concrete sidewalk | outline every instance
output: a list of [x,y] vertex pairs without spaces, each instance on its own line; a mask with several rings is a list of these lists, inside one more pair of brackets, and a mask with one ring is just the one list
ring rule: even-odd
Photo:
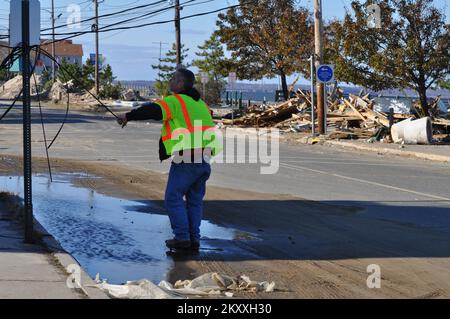
[[48,252],[43,246],[37,245],[28,245],[23,242],[23,231],[18,223],[12,220],[11,215],[1,201],[0,203],[0,299],[85,299],[93,296],[89,296],[81,290],[69,289],[66,283],[68,276],[60,262],[59,258],[64,258],[71,259],[71,257],[61,253],[55,254]]
[[450,145],[404,145],[404,146],[396,144],[385,144],[377,142],[375,143],[369,143],[365,141],[358,140],[352,141],[334,141],[324,141],[323,145],[348,149],[368,153],[366,152],[375,153],[381,155],[391,155],[432,161],[444,163],[450,163]]

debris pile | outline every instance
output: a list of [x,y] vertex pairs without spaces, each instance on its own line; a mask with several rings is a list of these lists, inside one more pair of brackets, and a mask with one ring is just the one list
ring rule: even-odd
[[[369,95],[363,96],[358,96],[350,94],[348,98],[344,97],[341,89],[335,89],[328,97],[328,105],[327,124],[329,133],[325,138],[332,139],[364,139],[392,142],[390,131],[392,125],[408,119],[414,119],[425,118],[425,116],[399,113],[394,113],[391,120],[388,113],[377,111],[375,105],[375,100],[370,100]],[[268,106],[266,110],[263,106],[250,108],[239,118],[232,120],[226,119],[222,120],[223,125],[234,125],[240,127],[276,128],[285,133],[292,132],[310,132],[312,127],[311,106],[311,93],[299,90],[294,98],[279,104]],[[436,100],[431,104],[432,131],[430,135],[440,133],[449,135],[450,120],[442,117],[437,106],[440,101]],[[317,127],[317,118],[315,123]]]
[[139,100],[139,98],[138,94],[134,90],[130,89],[126,91],[122,94],[122,100],[125,101],[135,101]]
[[[293,122],[301,121],[301,119],[297,118],[297,114],[304,112],[308,106],[306,103],[302,102],[299,98],[296,98],[274,106],[270,106],[267,110],[261,109],[255,107],[241,117],[234,120],[234,125],[249,127],[276,127],[280,128],[289,125]],[[225,120],[223,124],[232,124],[232,120]]]
[[84,93],[67,93],[68,91],[70,92],[74,85],[72,80],[66,83],[62,83],[58,79],[53,85],[50,91],[49,95],[53,103],[67,103],[67,94],[70,94],[69,98],[71,104],[80,104],[88,106],[93,106],[97,105],[97,101],[88,93],[82,92]]
[[173,285],[165,281],[161,281],[158,286],[147,280],[143,280],[130,282],[124,285],[111,285],[106,282],[101,281],[98,274],[96,279],[97,287],[103,291],[109,296],[114,299],[162,299],[197,298],[226,297],[231,298],[237,293],[243,292],[246,293],[273,293],[275,290],[275,282],[258,282],[251,280],[248,276],[242,275],[236,278],[216,273],[208,273],[192,280],[178,281]]

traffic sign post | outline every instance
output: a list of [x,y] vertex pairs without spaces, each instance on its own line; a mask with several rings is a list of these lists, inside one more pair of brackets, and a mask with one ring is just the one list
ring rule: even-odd
[[[228,78],[229,85],[231,85],[231,103],[232,121],[232,126],[234,126],[234,109],[233,94],[234,86],[237,80],[237,73],[235,72],[230,72]],[[237,96],[236,97],[237,99]]]
[[30,31],[29,27],[30,23],[30,2],[27,0],[23,0],[21,4],[22,22],[22,64],[23,68],[22,72],[23,82],[23,148],[24,174],[24,200],[25,222],[25,243],[33,243],[33,216],[32,193],[32,164],[31,141],[31,109],[30,86],[30,68]]
[[[22,72],[23,88],[22,92],[23,118],[23,152],[24,198],[24,235],[26,243],[33,243],[34,239],[33,233],[34,233],[33,227],[34,221],[33,214],[32,191],[32,165],[31,130],[31,86],[30,81],[33,69],[30,62],[30,52],[32,47],[36,45],[40,45],[40,0],[10,0],[10,46],[16,48],[21,47],[22,53],[18,70]],[[35,64],[40,63],[37,60]]]
[[201,75],[201,80],[203,87],[203,98],[205,101],[206,97],[206,85],[209,81],[209,74],[206,72],[202,72]]
[[317,81],[324,84],[324,97],[325,101],[324,106],[325,110],[324,111],[324,121],[325,135],[327,132],[327,121],[328,103],[327,84],[332,83],[335,81],[334,74],[334,67],[335,66],[326,64],[327,65],[320,65],[317,69],[316,73]]

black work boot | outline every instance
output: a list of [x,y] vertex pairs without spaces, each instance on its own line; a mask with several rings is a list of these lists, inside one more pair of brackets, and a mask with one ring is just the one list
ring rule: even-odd
[[187,240],[188,241],[184,241],[173,239],[169,240],[167,240],[166,243],[167,248],[171,249],[172,250],[187,250],[191,248],[191,241]]

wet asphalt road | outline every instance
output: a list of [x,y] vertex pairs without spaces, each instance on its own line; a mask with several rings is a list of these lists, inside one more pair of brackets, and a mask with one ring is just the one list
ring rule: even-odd
[[[450,216],[450,165],[403,158],[360,154],[355,152],[345,152],[330,147],[280,144],[279,169],[274,175],[260,175],[260,169],[267,164],[214,164],[211,185],[270,194],[257,195],[257,200],[212,200],[207,203],[212,229],[211,239],[202,240],[202,244],[220,247],[222,251],[204,251],[200,253],[201,271],[213,272],[258,274],[263,281],[272,276],[279,287],[285,288],[285,297],[350,298],[372,297],[382,298],[436,296],[449,296]],[[52,188],[61,205],[83,208],[75,215],[68,214],[78,233],[86,233],[86,238],[94,237],[94,242],[73,236],[66,240],[71,229],[67,230],[63,221],[59,222],[60,210],[42,210],[48,213],[47,225],[55,236],[60,236],[69,251],[77,257],[92,276],[99,271],[117,282],[143,277],[154,278],[156,283],[171,268],[172,260],[167,260],[160,243],[171,234],[167,217],[139,214],[142,207],[127,208],[114,201],[113,207],[119,209],[113,217],[106,215],[101,202],[110,203],[112,199],[104,199],[99,195],[92,196],[89,189],[83,189],[84,195],[61,202],[57,184],[42,186]],[[51,157],[89,161],[98,164],[116,164],[130,168],[167,172],[170,164],[159,164],[157,151],[161,125],[156,123],[132,123],[125,129],[121,129],[110,115],[71,113],[62,134],[49,153]],[[0,154],[22,154],[21,109],[12,112],[8,118],[0,123]],[[379,264],[383,270],[383,289],[374,291],[366,288],[366,268],[369,263]],[[39,112],[33,108],[33,153],[37,156],[45,156]],[[44,117],[47,136],[50,141],[60,127],[65,111],[46,111]],[[217,224],[256,236],[258,240],[218,240]],[[301,198],[345,207],[341,208],[298,200],[285,200],[275,194],[290,194]],[[92,213],[89,207],[82,207],[88,201],[82,198],[94,199],[96,209]],[[112,250],[102,245],[105,237],[110,239]],[[156,246],[146,246],[155,237]],[[98,252],[101,258],[94,258],[91,252]],[[151,205],[141,212],[151,213]],[[174,273],[177,280],[186,275]],[[51,199],[44,191],[42,198]],[[92,237],[92,229],[100,235]],[[154,267],[145,267],[154,260]]]
[[[417,223],[450,231],[450,187],[450,165],[403,158],[358,154],[321,146],[292,146],[281,144],[279,171],[273,175],[260,175],[260,168],[266,164],[215,164],[210,185],[274,194],[291,194],[306,199],[341,205],[350,205],[363,208],[366,214],[376,218]],[[50,152],[51,157],[57,157],[108,163],[121,163],[125,166],[164,172],[168,171],[169,163],[159,164],[157,149],[161,126],[157,123],[130,123],[126,129],[120,129],[110,115],[71,113],[62,134]],[[21,154],[21,115],[19,106],[0,125],[0,152],[4,154]],[[48,141],[58,132],[65,111],[45,110],[44,119]],[[45,156],[38,108],[33,108],[33,155]]]

